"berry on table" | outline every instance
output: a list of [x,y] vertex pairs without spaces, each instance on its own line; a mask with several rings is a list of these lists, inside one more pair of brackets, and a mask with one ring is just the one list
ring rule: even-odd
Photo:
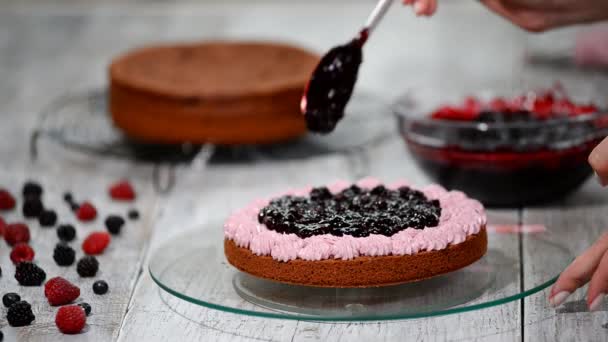
[[20,327],[30,325],[33,320],[34,322],[35,317],[32,311],[31,306],[28,302],[24,301],[18,301],[10,306],[7,312],[7,319],[10,326],[15,327]]
[[62,224],[64,225],[60,225],[57,229],[57,234],[59,239],[66,242],[71,242],[69,241],[75,240],[74,239],[76,235],[76,231],[73,225],[69,224]]
[[39,286],[43,283],[46,278],[46,274],[43,269],[42,269],[35,264],[31,262],[21,262],[16,266],[15,277],[19,284],[23,286]]
[[70,192],[66,192],[63,197],[64,201],[71,204],[72,202],[73,204],[73,196]]
[[26,243],[21,242],[14,245],[12,250],[10,254],[10,258],[12,262],[16,265],[22,262],[27,261],[31,261],[34,259],[35,253],[33,249]]
[[108,285],[105,281],[101,280],[97,280],[93,285],[93,292],[98,295],[102,295],[107,293],[108,289]]
[[23,203],[22,211],[23,215],[27,218],[37,218],[43,212],[44,208],[44,207],[40,198],[36,197],[29,197],[31,198],[26,198],[26,199]]
[[1,330],[0,332],[0,342],[2,342],[4,338],[3,332]]
[[109,193],[112,199],[122,201],[131,201],[135,199],[136,195],[134,190],[131,184],[127,181],[121,181],[114,184],[109,188]]
[[84,221],[90,221],[95,219],[97,215],[97,211],[95,207],[89,202],[83,202],[79,207],[76,212],[76,215],[79,220]]
[[77,305],[84,309],[86,316],[89,316],[92,310],[91,305],[85,302],[82,302]]
[[16,205],[16,201],[12,194],[7,191],[8,190],[0,189],[0,210],[12,210]]
[[61,332],[65,334],[76,334],[81,332],[84,327],[86,323],[86,315],[85,310],[81,307],[77,305],[67,305],[59,308],[56,315],[55,320],[56,325]]
[[30,234],[29,229],[27,225],[23,223],[13,223],[15,224],[10,224],[6,226],[4,233],[4,238],[7,243],[11,246],[21,242],[26,243],[30,241]]
[[32,181],[29,181],[24,184],[22,192],[24,197],[27,198],[40,198],[43,192],[43,189],[41,185],[37,183]]
[[53,258],[57,264],[57,265],[62,266],[69,266],[73,264],[75,260],[75,250],[66,243],[64,242],[60,242],[55,246],[53,254]]
[[94,256],[84,256],[78,261],[77,266],[77,273],[82,277],[94,277],[98,271],[99,267],[99,263]]
[[120,233],[121,229],[125,223],[125,221],[122,217],[115,215],[111,215],[107,217],[105,221],[105,225],[110,234],[114,235],[118,235]]
[[128,216],[130,220],[136,220],[138,219],[140,215],[138,211],[136,209],[132,209],[128,212]]
[[3,296],[2,300],[3,304],[6,308],[8,308],[13,304],[20,301],[21,299],[21,297],[16,293],[7,293]]
[[63,305],[70,303],[75,300],[80,296],[80,289],[76,286],[65,279],[61,277],[54,277],[49,280],[45,285],[44,293],[50,305],[54,306]]
[[82,248],[85,253],[89,255],[97,255],[102,254],[109,244],[111,240],[110,235],[106,232],[93,232],[83,241]]
[[42,227],[51,227],[55,225],[57,221],[57,215],[55,211],[51,210],[43,210],[39,216],[39,222]]
[[0,217],[0,236],[4,236],[5,228],[6,230],[6,223],[2,217]]

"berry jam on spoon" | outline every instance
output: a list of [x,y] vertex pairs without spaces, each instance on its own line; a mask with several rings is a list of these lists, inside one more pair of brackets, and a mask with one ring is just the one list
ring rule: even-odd
[[313,73],[307,85],[301,101],[301,110],[305,117],[308,129],[313,132],[322,133],[329,133],[333,131],[338,122],[344,115],[344,110],[350,98],[357,79],[358,70],[362,60],[362,48],[369,36],[392,4],[393,0],[380,0],[369,17],[364,27],[355,38],[348,43],[333,48],[323,57]]

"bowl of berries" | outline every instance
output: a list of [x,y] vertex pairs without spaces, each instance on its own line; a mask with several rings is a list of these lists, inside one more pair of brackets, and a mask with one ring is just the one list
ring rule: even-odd
[[560,86],[549,90],[531,91],[521,94],[478,92],[463,94],[447,91],[419,91],[410,93],[400,98],[394,106],[401,135],[418,165],[432,178],[447,188],[461,190],[488,206],[501,207],[511,207],[557,200],[576,190],[593,173],[586,160],[592,149],[608,134],[608,113],[602,103],[591,98],[569,96]]

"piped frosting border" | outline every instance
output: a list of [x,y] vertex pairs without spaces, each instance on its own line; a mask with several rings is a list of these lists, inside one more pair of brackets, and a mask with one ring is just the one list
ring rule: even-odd
[[[361,256],[411,255],[419,252],[445,249],[451,244],[458,244],[466,240],[469,235],[477,234],[485,225],[487,220],[483,205],[459,191],[449,191],[438,185],[430,185],[422,188],[410,187],[421,191],[430,199],[439,199],[442,211],[439,223],[436,227],[428,227],[422,230],[408,228],[389,237],[377,234],[372,234],[366,237],[319,235],[306,238],[301,238],[294,234],[279,233],[268,229],[265,225],[259,223],[257,218],[259,211],[269,203],[270,199],[286,195],[307,196],[312,187],[294,190],[266,199],[257,199],[245,207],[233,213],[227,220],[224,226],[225,238],[232,240],[240,247],[249,248],[255,255],[266,256],[270,255],[273,259],[286,262],[297,259],[312,261],[331,259],[349,260]],[[370,189],[382,183],[376,178],[366,178],[355,183],[362,188]],[[338,181],[328,186],[331,192],[338,193],[353,183],[345,181]],[[400,181],[385,185],[392,190],[403,186],[410,186],[406,181]]]

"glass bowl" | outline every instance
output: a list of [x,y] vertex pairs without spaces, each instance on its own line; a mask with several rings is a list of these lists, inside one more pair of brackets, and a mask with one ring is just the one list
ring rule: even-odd
[[[439,120],[431,119],[431,114],[438,108],[447,104],[462,103],[467,96],[472,96],[486,102],[498,95],[489,91],[463,94],[449,91],[427,91],[411,92],[399,98],[393,107],[398,119],[399,131],[416,162],[429,176],[446,188],[460,190],[490,206],[499,207],[511,207],[556,200],[574,191],[593,173],[586,160],[592,149],[608,134],[608,113],[601,111],[577,116],[553,118],[541,121],[486,122]],[[600,108],[607,108],[593,99],[571,98],[574,103],[593,103]],[[498,94],[508,98],[514,94]]]

